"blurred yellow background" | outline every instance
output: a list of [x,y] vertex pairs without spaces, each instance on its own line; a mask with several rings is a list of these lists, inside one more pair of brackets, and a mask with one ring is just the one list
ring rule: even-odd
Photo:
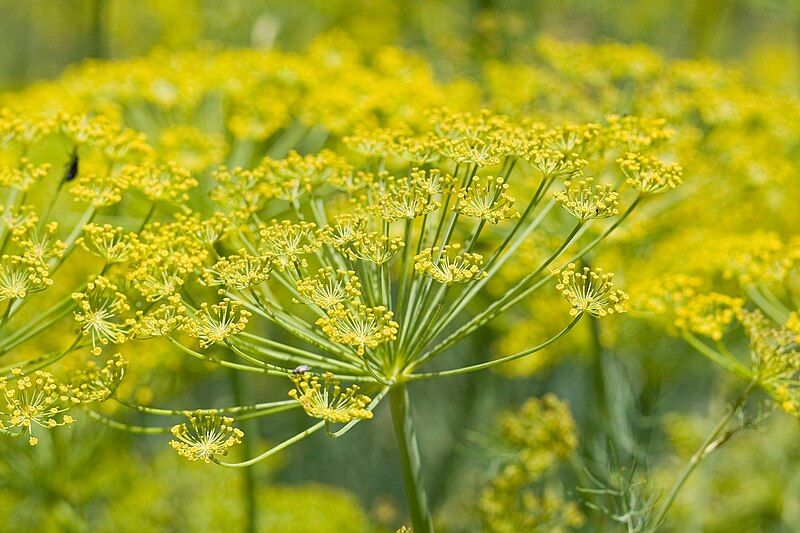
[[348,34],[364,50],[391,43],[412,48],[430,59],[443,74],[465,71],[476,61],[487,58],[522,59],[531,54],[535,38],[544,35],[564,40],[605,41],[648,44],[669,57],[709,57],[741,66],[753,83],[796,90],[800,65],[800,2],[793,0],[536,0],[412,0],[401,2],[386,0],[226,0],[0,0],[0,87],[10,88],[35,79],[55,76],[68,65],[89,57],[117,59],[142,55],[157,46],[173,50],[191,48],[210,40],[237,46],[267,47],[275,45],[288,50],[302,50],[317,34],[334,29]]

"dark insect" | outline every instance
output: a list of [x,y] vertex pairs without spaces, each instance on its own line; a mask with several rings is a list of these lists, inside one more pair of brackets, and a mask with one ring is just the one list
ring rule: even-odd
[[308,365],[298,365],[292,372],[297,375],[302,374],[311,370],[311,367]]
[[70,182],[76,178],[79,170],[79,159],[77,149],[74,149],[72,152],[71,157],[69,161],[65,166],[65,171],[63,179],[64,182]]

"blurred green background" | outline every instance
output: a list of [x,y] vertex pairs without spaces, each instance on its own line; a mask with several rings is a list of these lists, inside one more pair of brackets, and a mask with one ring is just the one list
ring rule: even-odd
[[347,33],[365,50],[384,44],[399,44],[423,54],[445,75],[469,69],[471,63],[488,57],[525,59],[537,36],[544,35],[568,40],[642,42],[671,57],[710,57],[742,66],[754,83],[796,88],[800,66],[800,3],[794,0],[506,0],[318,0],[298,1],[264,0],[0,0],[0,87],[20,86],[31,80],[55,76],[70,64],[88,57],[116,59],[141,55],[158,46],[173,50],[194,47],[201,41],[212,40],[239,46],[274,46],[299,51],[321,32],[334,29]]
[[[793,0],[541,0],[407,0],[311,0],[304,2],[269,0],[0,0],[0,90],[13,90],[39,79],[51,78],[86,58],[119,59],[141,56],[156,48],[175,50],[192,49],[211,41],[238,47],[274,47],[300,52],[317,36],[328,31],[343,32],[365,51],[389,44],[400,45],[426,57],[442,80],[471,76],[489,58],[524,62],[533,56],[536,39],[543,36],[594,43],[612,41],[647,44],[669,58],[713,58],[742,71],[749,85],[796,93],[800,87],[800,2]],[[80,530],[78,515],[92,515],[93,506],[104,507],[104,530],[113,531],[136,515],[135,530],[213,531],[241,520],[237,474],[179,461],[159,440],[143,445],[116,434],[112,437],[131,460],[119,461],[119,453],[96,435],[96,427],[87,425],[63,437],[68,442],[20,452],[17,443],[0,443],[16,458],[2,467],[0,501],[15,507],[15,524],[35,524],[44,531]],[[385,461],[394,454],[388,420],[378,416],[373,425],[361,425],[343,442],[306,441],[258,471],[261,515],[275,517],[269,531],[367,531],[376,523],[394,527],[403,521],[398,467]],[[492,429],[492,421],[498,409],[519,405],[525,398],[552,390],[571,401],[580,427],[594,424],[579,404],[591,401],[592,368],[578,357],[542,375],[512,380],[493,374],[419,388],[418,409],[422,430],[421,438],[431,466],[429,481],[434,505],[456,522],[473,492],[459,485],[470,474],[455,475],[485,461],[478,445]],[[754,527],[787,521],[777,505],[782,490],[798,490],[798,478],[790,473],[798,462],[785,456],[771,457],[763,465],[751,459],[763,442],[758,435],[746,435],[732,452],[734,464],[747,466],[733,475],[724,457],[711,460],[708,474],[687,495],[702,506],[711,491],[729,490],[742,480],[760,476],[756,497],[748,500]],[[713,372],[678,342],[665,340],[647,348],[664,355],[684,352],[661,366],[671,376],[681,376],[683,389],[653,392],[653,402],[672,402],[679,410],[701,395]],[[797,452],[797,430],[782,425],[774,433],[780,452]],[[645,347],[632,342],[619,352],[635,361]],[[229,394],[223,379],[213,384],[216,398]],[[85,449],[84,453],[65,460],[64,449]],[[644,371],[633,362],[632,373],[639,377]],[[470,398],[462,403],[446,402],[451,397]],[[719,531],[733,522],[719,519]],[[289,435],[292,426],[274,431]],[[324,515],[324,527],[312,521]],[[688,419],[685,434],[694,432]],[[453,529],[469,531],[467,524]]]

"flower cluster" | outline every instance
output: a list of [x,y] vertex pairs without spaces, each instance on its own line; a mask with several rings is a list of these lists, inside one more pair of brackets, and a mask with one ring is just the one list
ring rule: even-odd
[[258,256],[250,255],[246,250],[242,250],[238,253],[221,258],[211,267],[204,270],[202,278],[203,283],[209,286],[220,286],[219,293],[224,294],[226,290],[242,290],[259,285],[268,279],[272,264],[270,256]]
[[575,423],[566,404],[551,394],[540,399],[530,398],[517,411],[503,414],[500,419],[500,440],[508,449],[504,455],[509,458],[487,486],[483,489],[478,506],[486,530],[494,532],[511,531],[557,530],[580,527],[586,521],[577,504],[565,498],[563,491],[554,484],[548,482],[546,475],[568,459],[577,447]]
[[483,259],[481,255],[467,252],[460,252],[461,245],[457,244],[447,245],[441,248],[435,247],[422,250],[414,259],[414,267],[416,271],[429,277],[440,283],[448,285],[456,283],[462,283],[488,275],[482,269]]
[[[252,159],[249,165],[211,168],[196,161],[190,166],[207,168],[213,182],[198,188],[200,177],[170,160],[161,161],[139,136],[108,119],[64,116],[53,126],[78,145],[65,167],[72,194],[89,202],[83,218],[62,243],[56,224],[44,224],[25,206],[4,210],[5,225],[20,253],[3,261],[9,300],[49,287],[49,270],[59,268],[77,246],[102,260],[102,270],[72,291],[79,337],[59,359],[89,341],[92,353],[98,355],[107,347],[161,337],[191,356],[219,365],[270,375],[285,375],[294,368],[320,368],[325,380],[299,372],[294,394],[309,415],[336,422],[369,419],[368,398],[337,383],[351,379],[382,387],[435,376],[416,369],[541,288],[552,275],[548,267],[579,243],[578,260],[603,239],[583,240],[574,230],[543,261],[520,276],[517,269],[504,269],[557,201],[584,224],[605,224],[607,236],[635,207],[610,224],[630,195],[609,185],[596,185],[582,171],[591,164],[610,166],[626,131],[637,138],[640,121],[609,121],[607,125],[566,123],[552,126],[484,111],[475,113],[438,109],[427,114],[428,124],[410,122],[390,128],[365,129],[345,140],[352,153],[323,150]],[[613,276],[598,269],[577,271],[573,265],[559,274],[558,289],[570,303],[575,322],[583,313],[598,317],[624,310],[625,293],[614,287]],[[128,364],[115,357],[102,367],[93,364],[73,376],[76,394],[87,405],[113,396]],[[126,196],[145,205],[136,229],[93,221],[99,212]],[[466,311],[482,299],[482,289],[502,272],[513,280],[495,301],[471,317]],[[254,322],[269,322],[298,341],[287,343],[245,330]],[[209,190],[210,208],[194,212],[198,189]],[[565,179],[565,189],[545,204],[556,178]],[[202,353],[181,345],[182,334],[198,339]],[[221,350],[245,360],[246,364],[218,355]],[[550,227],[562,231],[561,218],[553,216]],[[224,299],[208,301],[208,286]],[[456,373],[473,371],[470,366],[449,371]],[[531,173],[536,187],[528,188]],[[519,198],[527,198],[517,212]]]
[[625,302],[629,297],[624,291],[615,288],[612,273],[607,273],[600,269],[591,270],[588,266],[578,270],[575,264],[570,263],[565,269],[559,271],[560,280],[556,287],[572,306],[570,314],[574,316],[584,312],[597,317],[601,317],[609,314],[625,312]]
[[74,371],[71,376],[71,382],[75,396],[83,403],[94,402],[102,402],[112,397],[116,392],[125,375],[128,363],[120,354],[114,354],[101,368],[95,360],[90,360],[84,369]]
[[170,429],[174,439],[170,441],[170,445],[177,453],[191,461],[201,461],[209,463],[227,455],[230,448],[240,443],[245,434],[233,425],[234,421],[232,417],[219,416],[213,412],[199,411],[192,412],[188,411],[184,413],[188,421],[174,426]]
[[329,310],[342,307],[348,303],[360,300],[361,296],[361,282],[353,270],[347,271],[339,269],[335,270],[330,266],[319,269],[316,275],[297,281],[297,291],[308,301],[324,310]]
[[711,293],[702,294],[689,298],[678,306],[675,312],[675,324],[678,329],[685,330],[719,341],[723,338],[726,328],[734,319],[744,303],[742,299],[730,297],[724,294]]
[[121,315],[130,310],[126,295],[118,290],[117,286],[103,276],[99,276],[87,283],[85,291],[73,293],[72,297],[78,305],[74,317],[79,326],[79,331],[81,335],[90,337],[94,354],[98,355],[102,352],[102,348],[110,344],[120,344],[125,341],[130,322]]
[[184,331],[198,339],[202,348],[207,348],[216,343],[220,343],[244,330],[252,313],[242,308],[242,305],[238,302],[226,298],[218,303],[210,305],[204,302],[200,304],[200,308],[195,312],[183,326]]
[[0,259],[0,301],[9,300],[19,300],[24,299],[31,293],[42,291],[48,288],[53,282],[49,275],[49,270],[46,265],[18,256],[3,255]]
[[800,417],[800,345],[797,341],[797,334],[784,326],[776,326],[760,311],[739,310],[738,317],[749,339],[752,374],[759,384],[773,399],[778,407],[793,416]]
[[4,403],[2,407],[2,419],[0,419],[0,429],[18,429],[29,434],[29,444],[33,446],[38,443],[38,438],[32,434],[34,426],[50,429],[60,426],[73,424],[74,420],[72,416],[66,413],[78,400],[68,386],[57,382],[51,373],[39,370],[25,376],[20,369],[14,369],[14,379],[0,378],[0,390]]
[[347,423],[353,420],[371,419],[373,415],[367,408],[372,398],[359,393],[359,387],[355,385],[342,389],[341,383],[333,378],[332,374],[326,373],[321,378],[308,372],[292,373],[291,378],[296,387],[289,391],[289,396],[299,402],[305,411],[310,417],[323,419],[333,423]]
[[119,226],[115,227],[109,224],[100,225],[92,223],[83,227],[83,235],[79,240],[80,244],[89,252],[99,257],[109,264],[124,262],[130,259],[131,255],[137,244],[137,237],[135,233],[126,233],[123,228]]
[[628,153],[625,157],[618,160],[618,164],[627,178],[627,184],[643,194],[654,194],[661,193],[674,188],[682,183],[682,168],[676,164],[666,164],[653,157],[637,153]]
[[618,214],[618,193],[612,191],[612,186],[607,184],[594,185],[591,176],[574,182],[569,180],[564,182],[565,189],[557,192],[553,195],[562,207],[580,221],[584,222],[594,219],[611,217]]
[[520,214],[512,209],[515,199],[506,192],[509,186],[502,177],[493,178],[489,176],[484,179],[479,176],[475,176],[465,189],[460,191],[454,208],[464,215],[480,219],[495,224],[506,219],[518,216]]
[[367,349],[375,349],[380,345],[395,339],[400,325],[391,318],[395,315],[384,306],[369,307],[363,303],[354,302],[350,306],[339,305],[328,309],[326,316],[318,319],[316,323],[327,336],[334,342],[355,347],[359,355],[364,355]]

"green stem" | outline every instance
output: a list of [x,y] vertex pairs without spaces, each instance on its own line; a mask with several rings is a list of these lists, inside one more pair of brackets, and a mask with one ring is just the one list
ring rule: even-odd
[[588,243],[573,256],[564,263],[573,263],[584,257],[614,231],[617,227],[621,225],[624,221],[643,200],[644,197],[640,193],[632,202],[619,218],[602,233],[589,243]]
[[782,303],[771,300],[765,295],[755,286],[750,286],[747,290],[747,294],[755,304],[771,318],[780,324],[785,323],[789,316],[789,312]]
[[[441,342],[426,352],[423,358],[427,358],[441,351],[470,333],[479,327],[493,319],[521,299],[532,288],[522,289],[540,274],[554,261],[558,258],[571,243],[580,230],[585,224],[580,221],[573,229],[562,244],[534,271],[528,274],[496,300],[483,311],[473,317]],[[461,301],[453,310],[447,318],[439,323],[434,331],[434,336],[441,332],[447,324],[469,301]],[[432,336],[429,340],[434,340]]]
[[0,316],[0,330],[4,326],[10,315],[11,309],[13,304],[16,300],[16,298],[10,298],[7,303],[6,308],[2,316]]
[[690,332],[684,331],[682,336],[693,348],[713,362],[725,369],[744,379],[750,379],[751,375],[750,371],[735,359],[724,356],[703,342]]
[[[220,414],[237,414],[237,420],[241,420],[245,415],[249,418],[254,418],[258,415],[265,414],[272,414],[299,407],[299,403],[294,400],[287,400],[246,405],[238,405],[233,407],[217,408],[168,409],[155,408],[134,403],[114,396],[113,400],[131,409],[144,413],[161,416],[182,416],[187,410],[192,411],[198,410]],[[239,414],[244,412],[244,416]]]
[[603,360],[603,348],[601,340],[600,323],[598,318],[590,316],[588,322],[590,337],[590,347],[592,359],[592,366],[595,389],[595,397],[593,400],[600,415],[598,422],[603,425],[609,422],[609,411],[607,389],[604,375]]
[[[541,350],[561,339],[565,335],[578,323],[583,314],[579,313],[559,333],[540,344],[517,353],[491,360],[486,362],[449,370],[419,374],[409,374],[405,377],[408,381],[434,378],[456,375],[460,375],[481,370],[509,362],[526,356]],[[422,363],[422,360],[415,363],[416,366]]]
[[[241,476],[242,480],[242,490],[244,494],[244,506],[246,520],[244,532],[249,533],[254,533],[257,531],[258,513],[254,472],[252,467],[242,468]],[[234,403],[241,406],[244,402],[245,385],[238,372],[229,369],[229,376],[233,397]],[[243,427],[246,434],[258,436],[258,427],[252,421],[243,423]],[[252,456],[251,443],[255,439],[243,439],[242,446],[242,451],[245,457]]]
[[142,221],[139,228],[138,233],[142,232],[150,221],[153,216],[157,208],[157,204],[154,200],[150,205],[148,211]]
[[[470,302],[475,295],[486,285],[507,261],[515,256],[516,252],[529,235],[537,228],[557,202],[553,200],[544,207],[541,213],[518,234],[516,226],[507,238],[508,243],[504,242],[494,252],[483,268],[482,273],[488,274],[484,278],[471,285],[468,289],[461,293],[446,315],[439,320],[434,330],[434,335],[438,335]],[[523,218],[528,217],[524,213]]]
[[91,204],[84,212],[80,219],[64,242],[66,246],[61,256],[52,258],[48,263],[51,275],[57,271],[71,254],[83,232],[85,226],[92,222],[97,213],[97,207]]
[[433,533],[433,528],[422,478],[422,469],[417,439],[411,414],[407,389],[405,384],[400,384],[391,389],[389,393],[391,413],[399,452],[407,503],[415,533]]
[[237,370],[259,373],[282,377],[288,375],[284,372],[278,371],[263,367],[257,367],[235,363],[200,353],[185,346],[170,336],[166,336],[167,340],[176,347],[186,354],[200,360],[216,364],[220,366]]
[[277,445],[258,456],[246,461],[235,463],[230,463],[219,461],[214,459],[215,463],[221,466],[231,468],[243,468],[248,467],[272,456],[282,450],[316,432],[324,427],[325,421],[323,420]]
[[[0,353],[4,353],[9,349],[34,336],[68,314],[74,309],[75,304],[73,299],[69,295],[58,304],[52,307],[43,313],[37,314],[36,318],[26,322],[25,326],[20,327],[3,339],[0,343]],[[16,299],[12,305],[10,311],[10,319],[20,310],[20,308],[31,300],[30,299]],[[82,284],[74,289],[73,292],[78,292],[84,289],[86,284]],[[17,344],[11,344],[13,340]]]
[[168,427],[148,427],[125,424],[107,417],[89,408],[84,410],[89,417],[112,428],[131,433],[140,434],[159,434],[168,433],[171,429]]
[[715,449],[713,445],[744,403],[757,384],[757,381],[753,380],[748,385],[734,403],[725,415],[717,424],[707,438],[692,456],[671,489],[667,497],[654,518],[653,523],[657,529],[661,526],[669,510],[683,486],[693,472],[704,458]]

